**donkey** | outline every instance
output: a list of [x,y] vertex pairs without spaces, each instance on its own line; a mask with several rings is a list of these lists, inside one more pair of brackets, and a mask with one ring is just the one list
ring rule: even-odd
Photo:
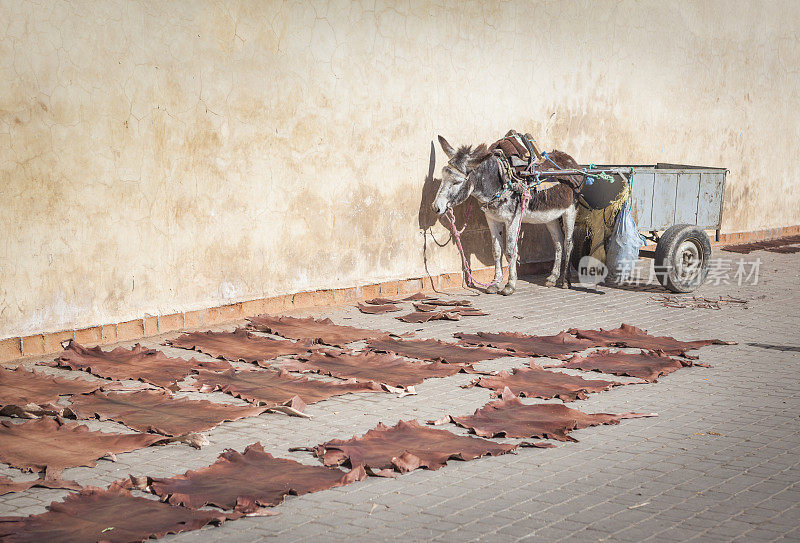
[[[456,150],[441,136],[437,136],[441,146],[449,161],[442,169],[442,181],[432,206],[435,212],[441,216],[454,206],[464,202],[471,196],[476,198],[482,205],[491,234],[495,271],[493,283],[486,292],[510,295],[515,291],[517,276],[516,266],[518,257],[517,243],[520,221],[531,224],[545,224],[555,244],[554,265],[545,285],[571,288],[568,276],[573,233],[577,211],[577,200],[578,190],[572,188],[579,185],[575,178],[564,176],[564,180],[573,183],[558,182],[553,186],[535,193],[521,214],[521,197],[517,192],[503,191],[504,185],[497,158],[482,144],[473,150],[470,146],[463,146]],[[541,170],[580,168],[574,159],[565,153],[555,150],[547,155],[554,165],[545,160],[537,169]],[[504,228],[506,233],[505,253],[509,264],[509,276],[507,284],[501,290],[499,285],[502,280],[502,237]]]

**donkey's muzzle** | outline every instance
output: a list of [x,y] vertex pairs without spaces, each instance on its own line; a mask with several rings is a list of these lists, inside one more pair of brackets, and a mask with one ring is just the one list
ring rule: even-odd
[[435,201],[431,206],[432,209],[437,215],[442,216],[447,210],[447,208],[443,208],[439,206]]

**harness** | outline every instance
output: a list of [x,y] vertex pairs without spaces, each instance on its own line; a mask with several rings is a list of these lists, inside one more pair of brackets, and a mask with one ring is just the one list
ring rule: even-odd
[[490,148],[498,165],[502,186],[483,207],[490,208],[502,205],[498,201],[508,193],[521,194],[529,193],[532,199],[540,192],[556,186],[560,183],[570,185],[577,197],[584,184],[583,180],[578,182],[568,178],[543,179],[545,171],[552,171],[551,165],[557,170],[564,170],[545,152],[539,152],[535,145],[533,138],[528,134],[521,134],[511,129],[504,137],[493,144]]
[[[508,193],[519,195],[519,213],[523,214],[528,204],[538,193],[563,183],[571,187],[578,200],[582,205],[580,193],[585,185],[592,185],[596,176],[612,183],[616,180],[609,172],[617,174],[630,184],[634,174],[633,168],[608,167],[599,169],[592,163],[588,168],[562,168],[545,152],[539,152],[529,134],[522,135],[511,129],[504,137],[493,144],[489,149],[497,160],[502,186],[482,208],[489,208],[502,205],[501,199]],[[479,285],[487,288],[498,282],[482,283],[474,278],[460,238],[468,222],[472,204],[468,204],[464,226],[458,230],[452,209],[448,209],[447,214],[460,255],[468,286]],[[515,243],[511,254],[516,254],[523,220],[520,216]],[[624,171],[629,172],[630,178],[626,177]],[[575,181],[573,177],[579,177],[581,181]]]

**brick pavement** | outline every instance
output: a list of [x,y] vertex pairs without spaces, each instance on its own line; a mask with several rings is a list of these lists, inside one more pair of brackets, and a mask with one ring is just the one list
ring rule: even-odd
[[[588,412],[655,411],[661,416],[575,431],[579,443],[558,444],[556,449],[523,449],[517,454],[464,462],[452,461],[440,471],[416,471],[393,480],[374,478],[353,485],[300,497],[289,497],[273,517],[244,519],[219,527],[168,537],[166,541],[312,541],[323,537],[328,541],[480,541],[484,540],[655,541],[757,541],[800,540],[800,411],[799,256],[759,252],[745,258],[763,260],[758,286],[703,286],[697,293],[706,296],[729,294],[750,300],[747,308],[731,306],[718,311],[665,308],[649,300],[656,288],[621,290],[601,287],[599,293],[543,288],[541,276],[522,280],[514,297],[479,295],[471,299],[491,316],[416,325],[403,323],[388,315],[361,315],[354,307],[314,311],[340,323],[402,332],[420,329],[417,336],[446,339],[458,331],[514,331],[549,335],[569,327],[615,327],[624,322],[679,339],[721,338],[740,342],[735,346],[712,346],[696,351],[713,368],[685,368],[650,385],[619,387],[570,405]],[[272,414],[226,423],[207,433],[210,444],[199,451],[177,444],[118,455],[118,462],[100,461],[97,467],[66,469],[64,476],[84,484],[105,485],[128,474],[167,476],[208,465],[226,448],[240,449],[259,440],[270,453],[312,464],[316,462],[308,453],[290,453],[286,449],[361,434],[381,422],[391,424],[408,419],[426,420],[448,414],[470,414],[490,400],[490,391],[481,388],[461,389],[472,377],[461,374],[445,379],[432,379],[417,387],[418,395],[399,398],[386,394],[348,395],[309,406],[310,420]],[[35,489],[0,497],[0,516],[41,513],[47,504],[66,495],[66,491]],[[480,364],[482,369],[507,369],[524,364],[524,358],[505,358]],[[183,358],[203,355],[157,344],[168,335],[142,342]],[[222,402],[242,403],[225,394],[186,394]],[[116,423],[89,421],[90,428],[127,431]],[[5,465],[0,473],[17,479],[30,478]],[[448,424],[445,428],[464,435],[464,430]],[[64,375],[65,371],[46,368],[46,372]]]

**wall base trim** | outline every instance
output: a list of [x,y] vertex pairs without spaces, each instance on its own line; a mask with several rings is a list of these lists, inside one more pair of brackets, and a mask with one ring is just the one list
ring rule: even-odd
[[[438,292],[465,287],[461,271],[432,276],[387,282],[357,287],[301,292],[180,313],[145,317],[124,322],[96,326],[87,328],[4,339],[0,340],[0,363],[25,358],[56,353],[62,350],[61,341],[72,339],[81,344],[89,346],[135,340],[142,338],[185,329],[190,329],[236,321],[262,313],[272,314],[305,308],[347,305],[375,297],[411,294],[418,292]],[[800,234],[800,225],[746,232],[722,234],[719,241],[711,242],[716,246],[770,239]],[[518,273],[528,275],[548,273],[553,265],[551,261],[519,264]],[[473,275],[478,281],[489,282],[493,276],[493,267],[473,270]]]

